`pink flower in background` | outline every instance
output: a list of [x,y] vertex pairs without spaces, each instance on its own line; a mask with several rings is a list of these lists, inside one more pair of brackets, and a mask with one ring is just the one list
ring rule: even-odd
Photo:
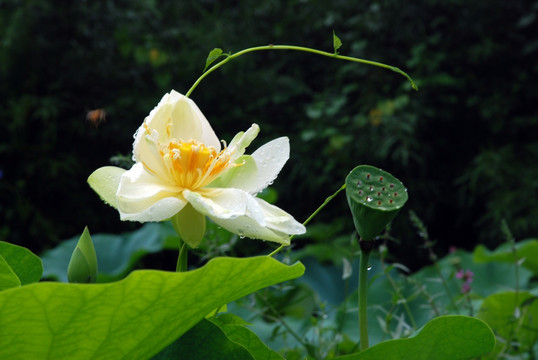
[[463,283],[461,287],[461,292],[465,294],[466,293],[470,292],[471,288],[471,284],[473,280],[474,275],[473,271],[460,269],[456,274],[456,278],[463,280]]

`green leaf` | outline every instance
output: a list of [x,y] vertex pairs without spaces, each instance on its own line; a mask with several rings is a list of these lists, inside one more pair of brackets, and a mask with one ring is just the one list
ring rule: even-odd
[[153,360],[173,360],[177,359],[194,360],[200,359],[209,360],[225,360],[229,359],[238,360],[257,360],[244,347],[230,340],[219,326],[212,322],[205,319],[197,324],[170,346],[153,358]]
[[225,314],[210,320],[214,323],[220,327],[220,328],[230,340],[246,348],[254,360],[284,360],[284,358],[264,344],[256,334],[242,324],[241,323],[241,319],[230,314]]
[[[517,344],[517,352],[526,352],[531,350],[533,346],[538,340],[538,297],[528,292],[515,292],[511,291],[491,295],[484,300],[478,312],[477,317],[485,321],[493,330],[496,334],[505,340],[510,343]],[[502,346],[499,346],[499,352]]]
[[133,272],[122,281],[106,284],[81,284],[39,283],[0,292],[0,359],[31,359],[146,359],[150,358],[183,334],[216,308],[265,287],[301,276],[304,272],[304,267],[300,262],[288,267],[272,258],[266,256],[240,259],[234,258],[215,258],[203,267],[193,271],[180,273],[146,270]]
[[203,72],[205,72],[208,67],[216,60],[221,56],[224,56],[221,48],[216,48],[211,51],[210,52],[206,60],[206,63]]
[[[6,282],[2,285],[0,285],[0,290],[10,287],[24,285],[39,281],[42,275],[43,270],[43,266],[40,258],[27,249],[16,245],[1,241],[0,242],[0,257],[2,258],[0,261],[0,275]],[[16,283],[12,278],[13,275],[17,278]],[[12,286],[7,285],[12,284]]]
[[336,54],[340,53],[338,51],[342,45],[342,43],[339,37],[336,35],[334,29],[333,32],[333,41],[334,53]]
[[514,252],[510,243],[505,243],[503,244],[493,251],[489,251],[484,245],[478,245],[475,249],[473,255],[474,262],[483,263],[495,261],[500,262],[513,263],[522,259],[522,266],[532,271],[536,275],[538,275],[538,239],[526,239],[515,244],[515,253],[517,260],[514,257]]
[[82,283],[93,283],[97,280],[98,266],[96,252],[88,229],[86,226],[79,240],[67,268],[68,280],[69,282]]
[[100,197],[104,202],[117,209],[116,193],[120,182],[121,177],[126,170],[118,167],[110,166],[102,167],[94,171],[88,178],[88,182],[90,186]]
[[495,337],[490,328],[482,321],[471,317],[451,315],[439,317],[430,321],[422,328],[418,334],[411,338],[390,340],[378,344],[358,353],[334,358],[341,360],[383,360],[387,359],[396,360],[458,360],[471,359],[489,352],[495,347]]
[[222,314],[217,317],[207,319],[202,321],[192,328],[180,338],[152,359],[154,360],[191,359],[207,359],[224,360],[231,359],[260,360],[283,360],[283,357],[276,352],[268,348],[258,337],[255,333],[245,327],[245,321],[233,314]]
[[[179,244],[175,233],[170,223],[165,223],[147,223],[138,230],[120,235],[108,234],[94,234],[92,238],[96,251],[99,255],[98,262],[99,273],[97,281],[101,283],[121,279],[144,254],[159,252],[165,248],[173,248],[178,249]],[[44,269],[43,278],[56,279],[63,282],[67,282],[67,275],[66,271],[70,257],[76,246],[79,238],[75,237],[61,243],[58,247],[42,254],[43,265]]]
[[0,291],[11,288],[15,287],[19,287],[21,284],[19,279],[7,262],[0,254]]

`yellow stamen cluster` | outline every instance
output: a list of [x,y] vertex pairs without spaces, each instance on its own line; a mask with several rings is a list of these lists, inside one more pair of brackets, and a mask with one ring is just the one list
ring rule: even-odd
[[183,188],[195,190],[210,184],[213,180],[225,170],[236,165],[231,162],[231,154],[225,148],[219,152],[212,146],[207,146],[194,140],[186,141],[176,141],[172,140],[160,149],[161,156],[168,169],[169,173],[175,184]]

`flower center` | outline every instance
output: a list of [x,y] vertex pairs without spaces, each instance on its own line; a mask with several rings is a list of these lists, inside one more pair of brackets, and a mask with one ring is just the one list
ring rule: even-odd
[[161,148],[160,153],[172,179],[180,187],[193,190],[203,187],[209,184],[225,170],[236,165],[231,162],[231,153],[225,148],[219,152],[212,146],[207,146],[194,140],[186,141],[177,141],[173,140]]

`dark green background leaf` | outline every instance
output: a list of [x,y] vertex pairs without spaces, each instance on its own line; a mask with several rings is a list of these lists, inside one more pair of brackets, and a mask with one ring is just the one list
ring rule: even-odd
[[0,267],[0,273],[5,274],[9,273],[6,266],[10,268],[12,273],[17,277],[20,285],[24,285],[39,281],[43,271],[43,266],[40,258],[27,249],[16,245],[1,241],[0,242],[0,255],[3,259],[4,263],[3,270]]
[[503,244],[493,251],[489,251],[484,245],[478,245],[474,251],[473,256],[473,260],[478,263],[493,262],[491,261],[501,262],[514,263],[522,259],[524,260],[521,265],[530,270],[536,275],[538,275],[538,239],[528,239],[515,243],[515,256],[510,243],[505,243]]
[[482,321],[475,318],[463,316],[443,316],[434,319],[427,323],[416,336],[405,339],[390,340],[376,345],[356,354],[348,355],[336,358],[340,360],[384,360],[388,359],[395,360],[467,360],[491,352],[495,344],[495,338],[490,328]]

